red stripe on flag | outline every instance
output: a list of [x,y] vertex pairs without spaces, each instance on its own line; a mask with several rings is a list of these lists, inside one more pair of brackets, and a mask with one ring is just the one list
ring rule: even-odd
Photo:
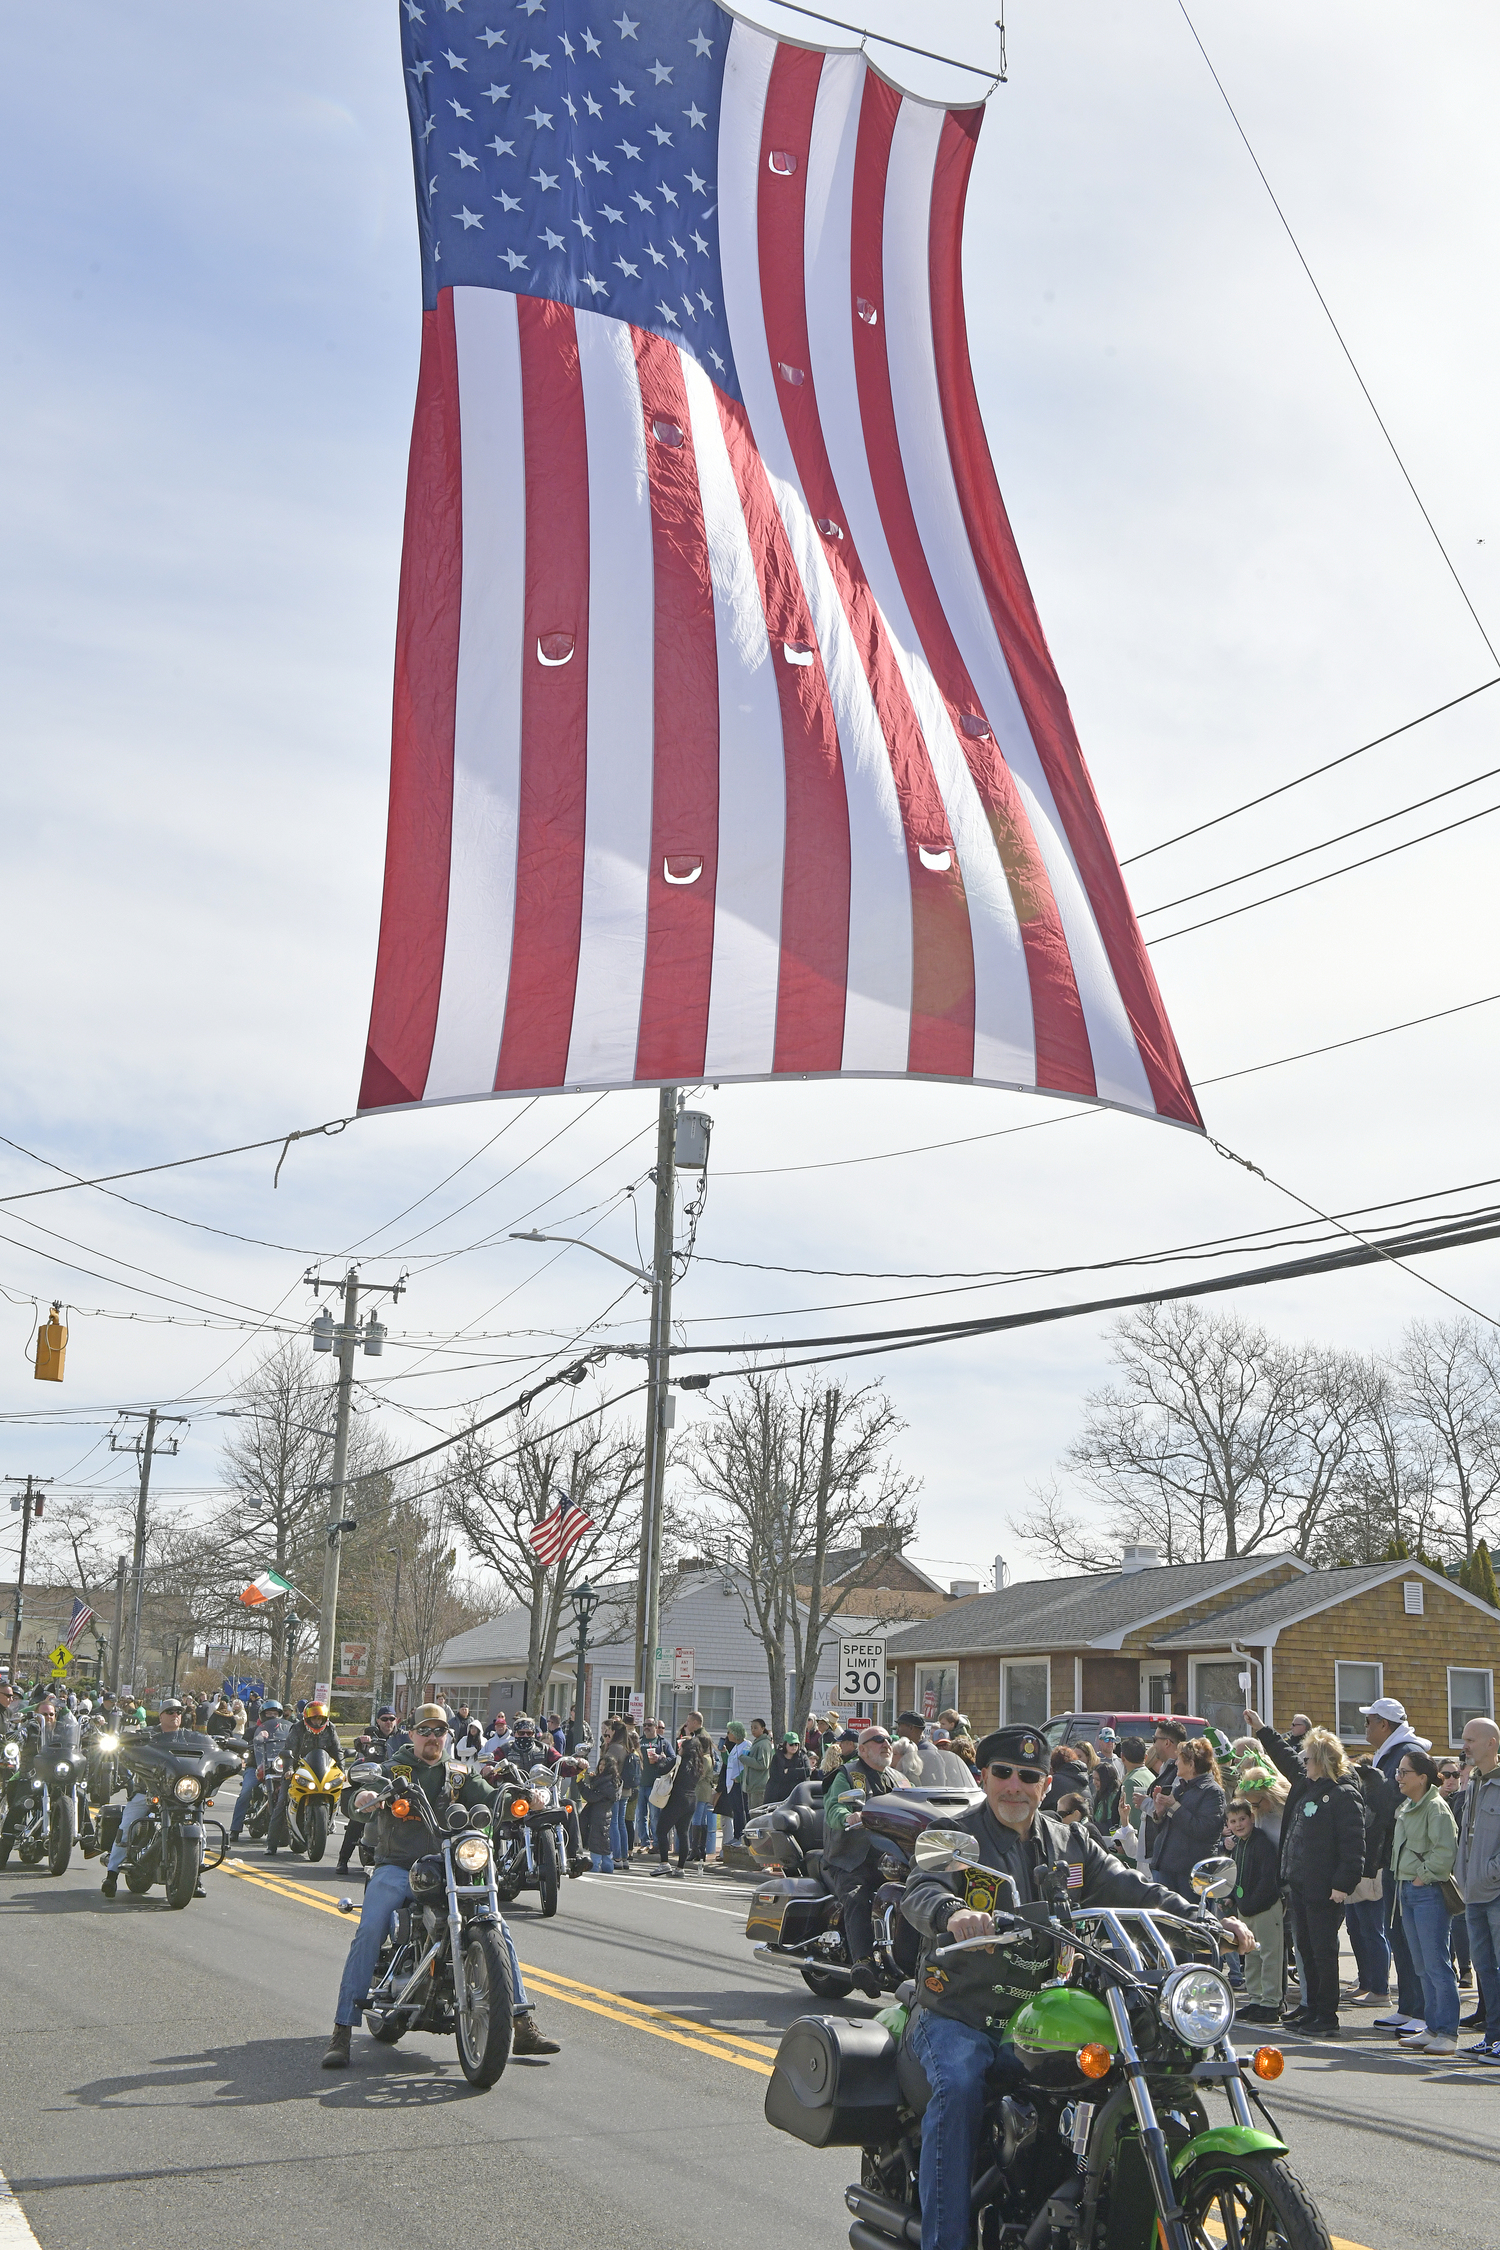
[[929,667],[949,707],[954,729],[995,841],[1018,920],[1031,990],[1038,1086],[1091,1097],[1096,1091],[1089,1041],[1072,962],[1057,905],[1023,801],[993,735],[979,741],[964,732],[963,717],[984,714],[933,580],[912,506],[896,423],[888,358],[883,240],[887,174],[893,130],[903,102],[899,92],[867,72],[859,128],[852,195],[851,295],[876,307],[876,321],[862,320],[849,308],[866,457],[888,547]]
[[589,530],[587,434],[573,309],[541,298],[517,298],[525,451],[526,582],[522,668],[522,722],[515,920],[505,1017],[495,1080],[496,1091],[560,1085],[565,1077],[578,964],[583,892],[589,688],[588,636]]
[[1159,1114],[1201,1127],[1201,1117],[1164,1008],[1052,661],[1003,503],[984,432],[969,358],[962,291],[961,247],[965,197],[982,111],[950,112],[942,129],[934,175],[930,238],[934,345],[947,444],[969,540],[1003,652],[1092,907]]
[[645,1082],[697,1077],[704,1064],[712,967],[718,839],[718,656],[710,563],[685,384],[677,348],[657,336],[631,329],[641,392],[652,517],[654,576],[654,745],[651,858],[649,866],[647,937],[635,1075]]
[[[823,56],[782,44],[773,63],[763,120],[759,207],[759,249],[766,334],[784,423],[810,513],[844,526],[844,537],[827,549],[831,572],[873,696],[900,805],[912,895],[913,976],[908,1067],[914,1074],[967,1076],[973,1071],[974,967],[966,897],[942,796],[917,719],[850,534],[828,457],[812,373],[806,311],[803,229],[811,128]],[[771,174],[769,160],[772,149],[796,155],[796,171],[789,176]],[[951,855],[946,873],[924,868],[917,856],[920,848]],[[782,364],[802,371],[804,380],[794,385],[779,375]]]
[[396,636],[391,773],[383,903],[371,1021],[359,1106],[362,1111],[421,1099],[430,1062],[441,986],[448,900],[457,666],[462,576],[462,475],[456,344],[451,291],[423,316],[422,347],[410,453]]
[[[714,391],[754,563],[781,709],[786,805],[774,1073],[837,1072],[841,1065],[847,992],[850,856],[847,801],[832,705],[802,581],[742,405]],[[814,664],[796,667],[776,660],[777,649],[787,645],[814,648]]]

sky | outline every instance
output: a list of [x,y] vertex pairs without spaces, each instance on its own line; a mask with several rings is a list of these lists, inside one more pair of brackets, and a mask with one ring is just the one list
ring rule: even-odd
[[[58,1179],[168,1162],[349,1116],[362,1066],[383,864],[393,619],[421,300],[395,6],[368,0],[56,0],[6,11],[13,100],[0,158],[0,458],[6,916],[0,1198]],[[1480,623],[1475,623],[1173,0],[1011,0],[1008,81],[990,99],[969,197],[964,256],[971,353],[998,477],[1111,832],[1126,858],[1380,735],[1500,673],[1500,471],[1493,232],[1500,25],[1483,0],[1237,5],[1197,0],[1191,16]],[[633,1186],[647,1240],[652,1091],[380,1117],[280,1148],[132,1181],[0,1206],[1,1470],[109,1492],[134,1472],[107,1444],[115,1409],[157,1402],[187,1419],[157,1482],[166,1508],[210,1506],[232,1391],[270,1335],[311,1317],[304,1272],[359,1247],[371,1279],[411,1275],[357,1399],[403,1452],[494,1406],[575,1338],[640,1335],[643,1296],[592,1255],[510,1242],[511,1227],[552,1225],[634,1260]],[[833,1277],[1069,1266],[1284,1223],[1297,1207],[1194,1136],[1156,1123],[969,1087],[854,1084],[703,1089],[714,1124],[709,1194],[676,1310],[691,1341],[885,1325],[1102,1294],[1083,1277],[926,1298],[940,1284]],[[1500,1005],[1217,1086],[1205,1080],[1500,992],[1495,817],[1157,948],[1154,965],[1211,1134],[1311,1204],[1344,1211],[1493,1177]],[[1109,1374],[1108,1323],[1086,1319],[849,1366],[887,1387],[922,1494],[917,1551],[940,1578],[1041,1570],[1011,1530]],[[1143,912],[1500,767],[1498,687],[1257,810],[1126,869]],[[1386,1267],[1232,1299],[1279,1334],[1377,1351],[1451,1306],[1415,1276]],[[1499,802],[1496,781],[1146,926],[1161,932]],[[994,67],[989,7],[931,0],[918,20],[937,52]],[[41,1390],[28,1367],[34,1300],[71,1306],[66,1384]],[[1500,1247],[1427,1261],[1430,1279],[1500,1316]],[[960,99],[977,84],[953,67],[873,47],[890,76],[924,94]],[[872,28],[913,37],[910,8],[843,4]],[[805,18],[750,0],[755,19],[818,37]],[[601,1395],[635,1380],[616,1360]]]

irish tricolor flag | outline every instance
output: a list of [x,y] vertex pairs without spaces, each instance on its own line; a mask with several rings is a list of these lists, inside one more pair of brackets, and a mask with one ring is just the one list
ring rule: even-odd
[[244,1588],[239,1598],[246,1606],[260,1606],[274,1601],[293,1591],[289,1583],[273,1571],[268,1570],[263,1572]]

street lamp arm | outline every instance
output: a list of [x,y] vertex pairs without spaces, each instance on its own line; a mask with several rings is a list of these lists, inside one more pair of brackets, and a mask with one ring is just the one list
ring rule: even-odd
[[654,1277],[648,1272],[581,1238],[554,1236],[533,1231],[529,1232],[511,1232],[510,1239],[539,1243],[560,1243],[585,1248],[615,1264],[638,1280],[644,1287],[651,1288]]

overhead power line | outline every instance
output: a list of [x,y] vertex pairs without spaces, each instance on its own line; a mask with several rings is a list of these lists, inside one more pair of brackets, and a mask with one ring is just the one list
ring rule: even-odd
[[1291,778],[1285,782],[1208,819],[1123,859],[1120,864],[1127,867],[1231,820],[1357,758],[1500,684],[1500,673],[1490,679],[1354,749]]
[[[356,1117],[350,1116],[328,1121],[314,1128],[297,1129],[258,1141],[90,1178],[68,1173],[65,1168],[42,1158],[33,1158],[67,1175],[55,1185],[0,1195],[0,1205],[71,1191],[78,1187],[98,1187],[117,1180],[177,1169],[277,1146],[287,1149],[294,1140],[322,1135],[332,1137],[342,1132]],[[1,1134],[0,1141],[31,1158],[33,1153]]]

